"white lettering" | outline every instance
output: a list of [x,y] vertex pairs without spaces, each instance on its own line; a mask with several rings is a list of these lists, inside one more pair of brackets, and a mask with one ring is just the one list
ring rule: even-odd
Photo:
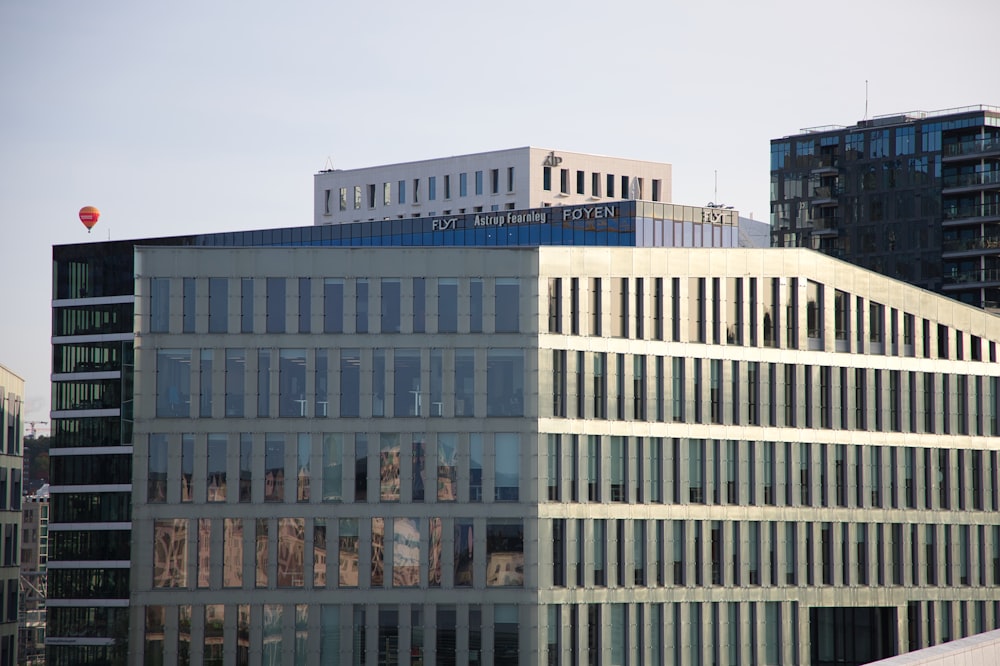
[[566,208],[563,209],[563,221],[571,221],[588,220],[602,218],[617,217],[617,206],[613,205],[607,205],[605,206]]

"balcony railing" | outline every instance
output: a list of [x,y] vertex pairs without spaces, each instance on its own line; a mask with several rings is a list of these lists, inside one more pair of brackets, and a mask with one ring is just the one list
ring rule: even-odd
[[1000,269],[996,268],[990,268],[986,269],[978,269],[970,271],[958,271],[944,275],[944,284],[958,284],[988,282],[1000,282]]
[[942,242],[942,249],[947,252],[962,251],[969,251],[989,249],[995,249],[1000,250],[1000,236],[983,237],[966,239],[946,240]]
[[991,171],[966,174],[955,174],[943,176],[942,183],[944,188],[965,187],[996,185],[1000,184],[1000,171]]
[[840,225],[840,216],[828,216],[824,217],[811,218],[812,228],[816,230],[831,230],[838,229]]
[[828,199],[840,196],[844,193],[844,187],[837,185],[828,185],[824,186],[818,186],[813,189],[813,198]]
[[1000,138],[989,138],[983,139],[970,140],[944,146],[944,153],[947,157],[970,155],[987,152],[1000,151]]
[[1000,216],[1000,203],[983,203],[985,204],[964,205],[953,208],[947,208],[943,211],[945,220],[952,220],[966,218],[987,217]]

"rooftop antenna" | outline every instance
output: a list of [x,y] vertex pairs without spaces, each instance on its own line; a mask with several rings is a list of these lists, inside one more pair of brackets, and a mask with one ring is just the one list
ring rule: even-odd
[[868,120],[868,112],[869,96],[868,81],[866,78],[865,85],[865,107],[864,120]]
[[716,168],[714,171],[714,194],[713,201],[718,202],[718,171]]
[[331,156],[328,156],[325,164],[324,171],[333,171],[334,169],[332,158]]

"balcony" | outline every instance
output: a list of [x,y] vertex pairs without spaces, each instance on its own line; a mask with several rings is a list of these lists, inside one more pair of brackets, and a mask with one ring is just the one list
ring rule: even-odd
[[943,280],[945,288],[951,287],[958,288],[972,286],[979,286],[983,283],[1000,283],[1000,268],[989,268],[985,269],[977,269],[969,271],[958,271],[944,275]]
[[996,218],[1000,221],[1000,203],[986,203],[980,204],[962,205],[950,207],[946,201],[943,217],[944,217],[944,226],[955,226],[962,223],[992,221],[991,218]]
[[838,197],[842,195],[844,191],[844,187],[837,185],[824,185],[813,188],[813,195],[810,204],[817,206],[835,206],[839,204]]
[[816,156],[811,168],[811,173],[816,175],[831,174],[835,174],[839,172],[839,168],[840,155],[827,154]]
[[811,219],[812,227],[812,236],[834,236],[838,235],[841,220],[840,216],[825,216]]
[[995,171],[981,172],[966,174],[957,174],[947,175],[942,178],[942,194],[948,194],[959,193],[963,191],[972,191],[982,189],[990,189],[1000,187],[1000,170]]
[[1000,138],[987,138],[964,141],[958,143],[945,145],[943,148],[943,160],[944,162],[971,157],[983,157],[995,154],[1000,156]]
[[943,254],[956,253],[978,253],[993,250],[1000,251],[1000,235],[988,236],[964,239],[948,240],[943,241],[942,246]]

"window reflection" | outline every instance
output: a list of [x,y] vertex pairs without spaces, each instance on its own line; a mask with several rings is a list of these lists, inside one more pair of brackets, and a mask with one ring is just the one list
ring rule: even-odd
[[207,502],[222,502],[226,501],[227,485],[226,477],[227,455],[227,443],[228,435],[214,433],[208,435],[207,454]]
[[438,435],[437,460],[437,501],[457,501],[457,435],[453,433],[442,433]]
[[181,502],[189,502],[193,501],[193,477],[194,455],[194,434],[183,434],[181,438]]
[[371,559],[371,587],[380,587],[384,585],[384,552],[385,518],[377,517],[371,519],[372,530],[371,545],[372,552]]
[[278,587],[302,587],[304,583],[304,518],[281,518],[278,522],[277,581]]
[[442,529],[443,527],[441,518],[430,518],[428,522],[429,530],[428,573],[428,583],[430,587],[440,587],[442,579]]
[[268,433],[265,439],[264,502],[280,502],[284,501],[285,471],[284,466],[284,435]]
[[153,588],[182,587],[187,587],[187,527],[188,521],[184,519],[154,520],[153,569]]
[[204,609],[205,615],[203,665],[223,666],[224,635],[224,612],[225,606],[221,604],[207,604]]
[[252,493],[252,462],[253,442],[251,433],[240,433],[240,440],[239,483],[239,502],[243,503],[251,501]]
[[400,497],[400,450],[398,434],[381,434],[380,439],[380,499],[384,501],[398,501]]
[[256,587],[267,587],[269,584],[268,567],[269,544],[268,546],[268,519],[256,519],[255,547],[255,583]]
[[425,500],[424,481],[424,472],[425,446],[422,434],[414,434],[412,440],[411,461],[412,467],[411,471],[412,483],[412,501],[417,502],[421,502]]
[[487,586],[523,586],[524,576],[523,523],[519,521],[491,521],[487,523],[486,547],[487,551]]
[[197,587],[202,588],[207,588],[210,584],[211,538],[212,526],[211,519],[202,518],[198,520],[198,528],[197,541],[198,545],[197,568],[198,573],[197,582]]
[[167,436],[162,434],[149,434],[149,454],[147,470],[147,503],[166,503],[167,487]]
[[316,518],[313,524],[313,588],[324,588],[326,585],[327,571],[327,540],[326,521],[322,518]]
[[343,434],[325,433],[323,437],[323,465],[322,498],[324,502],[337,502],[342,501],[342,478]]
[[472,520],[455,521],[454,542],[454,560],[455,564],[454,583],[455,587],[469,587],[473,586],[474,564],[474,533]]
[[311,440],[309,434],[303,433],[299,433],[297,437],[296,498],[297,502],[308,502],[310,498],[311,486]]
[[283,650],[282,644],[283,624],[283,606],[279,604],[263,604],[263,611],[262,664],[280,664]]
[[480,433],[473,433],[469,435],[470,439],[469,444],[469,502],[482,502],[483,474],[483,435]]
[[243,587],[243,518],[225,518],[224,523],[223,554],[223,587]]
[[421,536],[419,531],[417,518],[396,518],[393,522],[393,587],[415,587],[419,585],[420,571],[420,548]]
[[359,583],[359,531],[358,519],[353,518],[339,520],[338,574],[340,587],[357,587]]

